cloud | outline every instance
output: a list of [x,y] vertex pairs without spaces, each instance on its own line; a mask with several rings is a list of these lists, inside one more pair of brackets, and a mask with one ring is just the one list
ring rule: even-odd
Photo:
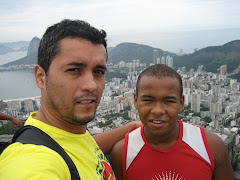
[[[240,27],[240,0],[193,0],[147,0],[130,1],[128,0],[101,0],[103,1],[91,0],[82,1],[76,0],[71,0],[71,2],[60,0],[46,0],[38,1],[32,0],[24,1],[10,0],[8,1],[0,0],[0,39],[5,40],[13,38],[21,38],[37,36],[42,36],[47,27],[65,18],[85,20],[96,27],[105,30],[111,35],[139,32],[164,31],[190,30],[222,28],[235,28]],[[8,32],[13,33],[8,37]],[[24,36],[17,36],[22,33]],[[14,32],[16,32],[16,36],[14,36]]]

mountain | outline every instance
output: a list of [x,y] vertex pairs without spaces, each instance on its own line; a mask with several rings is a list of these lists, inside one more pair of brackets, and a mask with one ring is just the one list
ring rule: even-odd
[[24,47],[28,47],[30,42],[28,41],[20,41],[16,42],[8,42],[0,43],[0,45],[3,45],[13,49],[17,49],[26,46]]
[[[116,46],[117,47],[112,47],[108,48],[108,62],[112,62],[114,64],[118,63],[119,61],[130,62],[135,59],[139,59],[141,63],[147,63],[147,65],[153,62],[153,50],[158,50],[159,58],[169,56],[173,57],[174,63],[174,68],[177,69],[185,66],[188,70],[191,68],[197,69],[199,65],[204,65],[204,69],[209,72],[217,72],[221,65],[227,64],[228,72],[232,72],[239,66],[240,58],[240,40],[236,40],[225,44],[221,46],[212,46],[204,48],[194,53],[187,55],[179,56],[173,53],[165,51],[161,49],[156,48],[145,45],[133,43],[122,43]],[[28,50],[28,55],[25,57],[7,64],[3,65],[5,67],[9,65],[20,64],[37,64],[37,51],[40,39],[35,36],[30,43]]]
[[21,47],[17,50],[20,51],[27,51],[28,50],[28,46],[24,46],[22,47]]
[[35,52],[31,54],[18,60],[10,62],[6,64],[2,65],[2,67],[5,67],[14,65],[18,65],[31,64],[37,64],[37,52]]
[[108,61],[111,62],[115,64],[121,61],[128,62],[132,62],[132,60],[137,59],[135,60],[139,59],[141,63],[146,63],[148,64],[153,62],[153,50],[158,50],[158,53],[160,57],[169,55],[170,56],[177,56],[173,53],[169,53],[171,52],[164,51],[161,49],[155,48],[145,45],[133,43],[131,43],[125,42],[127,43],[122,43],[118,45],[114,48],[110,48],[112,49],[108,52]]
[[223,65],[226,64],[228,72],[231,72],[239,66],[240,62],[240,40],[236,40],[225,44],[221,46],[212,46],[204,48],[190,55],[176,56],[174,60],[174,67],[177,67],[176,68],[185,66],[188,69],[192,68],[197,69],[199,65],[204,65],[204,69],[209,72],[217,72],[217,68],[218,70],[222,64]]
[[37,37],[34,37],[31,41],[28,47],[27,54],[27,56],[15,61],[13,61],[9,63],[3,65],[1,66],[5,67],[13,65],[30,64],[37,64],[37,60],[38,48],[40,41],[41,40]]
[[0,45],[0,54],[6,54],[10,52],[14,52],[15,50],[6,46],[2,45]]
[[0,43],[0,55],[9,53],[13,52],[22,51],[27,51],[29,43],[30,42],[24,41],[20,41],[18,42],[4,43]]
[[28,47],[27,54],[28,57],[30,55],[33,54],[38,51],[39,43],[40,43],[40,39],[38,37],[34,37],[31,41]]

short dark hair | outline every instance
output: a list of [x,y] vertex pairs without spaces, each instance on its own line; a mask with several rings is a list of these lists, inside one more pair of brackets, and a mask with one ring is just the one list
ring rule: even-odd
[[182,79],[180,75],[173,69],[168,66],[167,66],[163,64],[157,64],[149,67],[142,71],[138,77],[137,83],[136,86],[136,93],[138,96],[138,86],[140,81],[143,76],[152,76],[160,79],[163,78],[168,77],[175,78],[179,81],[180,91],[180,99],[182,96],[183,90],[182,83]]
[[40,65],[44,70],[47,75],[47,73],[51,62],[55,56],[59,53],[60,49],[59,45],[61,40],[67,37],[76,38],[74,37],[81,38],[88,40],[93,43],[98,44],[103,44],[107,53],[106,33],[104,30],[99,30],[93,27],[88,23],[84,21],[78,20],[73,20],[65,19],[60,22],[55,24],[50,27],[48,27],[40,42],[38,52],[38,65]]

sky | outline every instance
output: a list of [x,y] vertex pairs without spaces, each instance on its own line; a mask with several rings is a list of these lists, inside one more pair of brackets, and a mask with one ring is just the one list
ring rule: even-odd
[[240,39],[240,0],[100,0],[72,0],[68,1],[60,0],[43,0],[39,1],[33,0],[0,0],[0,42],[30,41],[35,36],[41,38],[44,33],[46,28],[64,19],[76,19],[85,20],[98,29],[104,29],[107,33],[108,46],[115,46],[123,42],[130,42],[148,45],[157,48],[176,53],[181,49],[187,53],[191,53],[194,48],[200,49],[209,46],[215,46],[222,45],[230,41]]

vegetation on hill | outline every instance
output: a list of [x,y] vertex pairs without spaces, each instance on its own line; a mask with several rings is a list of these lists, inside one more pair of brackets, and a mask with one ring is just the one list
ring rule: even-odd
[[190,55],[178,56],[174,59],[174,65],[176,68],[185,66],[188,70],[191,68],[197,69],[199,65],[204,65],[205,70],[209,72],[215,72],[215,74],[220,67],[220,66],[226,64],[228,72],[232,72],[234,70],[239,66],[240,58],[240,40],[236,40],[228,43],[222,46],[217,46],[207,47],[200,50]]
[[31,41],[28,47],[27,52],[27,56],[15,61],[13,61],[9,63],[3,65],[3,67],[5,67],[13,65],[31,64],[36,64],[37,62],[38,46],[39,48],[40,39],[38,37],[34,37]]
[[171,56],[175,56],[175,54],[165,51],[164,51],[161,49],[155,48],[145,45],[133,43],[122,43],[118,45],[108,53],[108,58],[109,62],[111,62],[115,64],[118,62],[122,61],[127,62],[132,62],[135,58],[135,60],[139,59],[141,63],[145,63],[150,64],[148,63],[153,63],[153,50],[158,50],[159,57],[170,55]]
[[240,82],[240,72],[237,73],[239,74],[235,74],[231,76],[228,76],[233,79],[237,79],[238,82]]
[[7,134],[14,134],[19,128],[20,127],[15,127],[12,122],[7,122],[7,123],[1,126],[0,129],[0,135]]
[[5,67],[13,65],[29,64],[37,64],[37,52],[35,52],[31,54],[18,60],[10,62],[1,66]]

